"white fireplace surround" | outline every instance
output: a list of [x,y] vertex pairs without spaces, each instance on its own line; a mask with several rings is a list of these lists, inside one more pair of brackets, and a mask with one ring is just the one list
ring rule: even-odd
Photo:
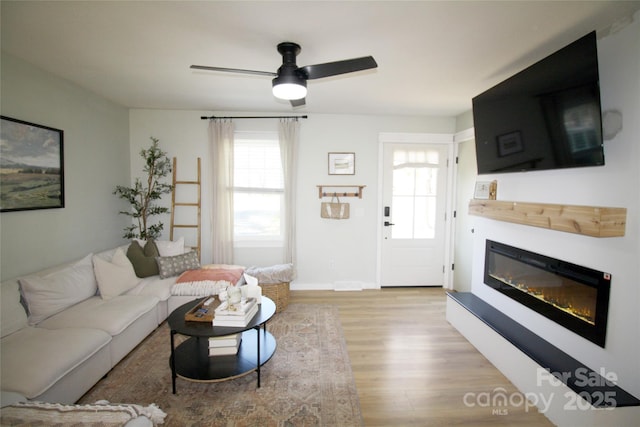
[[[594,408],[566,385],[551,376],[533,360],[451,298],[447,297],[447,320],[496,367],[528,398],[528,403],[523,403],[529,411],[540,411],[555,424],[559,426],[581,426],[586,427],[617,426],[636,426],[640,415],[640,407],[625,407],[610,409]],[[493,388],[488,387],[486,392],[491,393]],[[486,409],[500,411],[498,407]]]
[[[640,232],[637,220],[640,216],[640,173],[636,170],[640,157],[640,121],[627,120],[619,133],[604,143],[606,166],[586,168],[520,173],[485,175],[477,178],[486,181],[498,180],[498,200],[597,206],[617,206],[627,208],[627,225],[624,237],[597,238],[532,227],[473,216],[468,217],[469,229],[460,232],[469,232],[472,249],[471,292],[550,343],[597,372],[603,371],[616,375],[618,386],[640,399],[640,287],[637,282],[640,275]],[[612,278],[605,349],[598,346],[501,294],[483,283],[485,243],[488,239],[610,273]],[[637,12],[635,21],[618,32],[598,39],[601,96],[603,111],[615,109],[627,118],[640,115],[639,84],[640,16]],[[561,396],[570,391],[566,386],[536,385],[537,364],[455,302],[447,301],[447,319],[524,393],[554,393]],[[589,425],[635,426],[640,418],[640,407],[617,408],[613,410],[570,410],[559,399],[545,414],[551,421],[560,426]]]

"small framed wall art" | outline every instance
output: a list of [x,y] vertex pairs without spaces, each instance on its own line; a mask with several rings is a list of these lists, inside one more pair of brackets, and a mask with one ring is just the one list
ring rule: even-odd
[[475,185],[474,195],[474,199],[487,200],[496,200],[497,192],[497,180],[489,182],[484,182],[478,181]]
[[329,152],[328,155],[328,175],[355,175],[355,153],[349,152]]
[[2,143],[0,150],[2,161],[0,165],[0,212],[60,208],[64,208],[63,134],[62,130],[56,129],[3,116],[0,116],[0,136]]

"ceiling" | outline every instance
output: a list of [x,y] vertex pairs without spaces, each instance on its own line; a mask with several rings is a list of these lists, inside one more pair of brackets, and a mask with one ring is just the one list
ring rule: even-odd
[[[129,108],[173,109],[212,111],[454,116],[471,109],[471,98],[529,65],[595,29],[601,37],[624,26],[640,7],[640,1],[491,1],[338,1],[5,1],[1,1],[1,36],[2,50]],[[309,81],[306,107],[296,108],[272,96],[270,77],[190,70],[191,64],[269,71],[277,71],[282,59],[275,46],[281,41],[293,41],[303,46],[296,63],[300,66],[371,55],[377,60],[378,69]]]

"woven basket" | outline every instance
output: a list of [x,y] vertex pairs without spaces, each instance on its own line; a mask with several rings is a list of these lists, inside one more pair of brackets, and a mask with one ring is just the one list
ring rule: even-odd
[[276,313],[283,311],[287,306],[289,302],[290,284],[289,282],[281,282],[283,283],[267,284],[261,283],[259,284],[262,289],[262,295],[266,296],[275,302],[276,308]]

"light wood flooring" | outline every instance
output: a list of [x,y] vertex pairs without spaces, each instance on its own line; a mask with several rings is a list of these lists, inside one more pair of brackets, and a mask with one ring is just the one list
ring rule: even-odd
[[338,306],[353,372],[359,396],[365,426],[552,426],[551,422],[534,407],[527,408],[525,403],[507,406],[487,406],[483,398],[490,398],[501,392],[518,404],[521,396],[516,387],[445,320],[446,297],[443,288],[386,288],[381,290],[347,291],[292,291],[290,303],[334,304]]

